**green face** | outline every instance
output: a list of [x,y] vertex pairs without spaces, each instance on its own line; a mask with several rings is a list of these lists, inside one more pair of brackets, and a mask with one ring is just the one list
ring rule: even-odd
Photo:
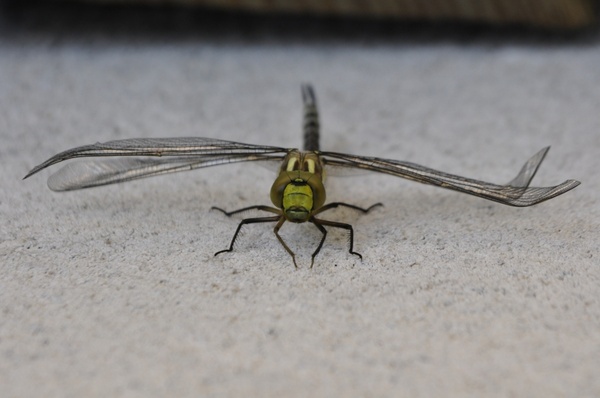
[[313,192],[309,185],[302,179],[298,178],[293,181],[286,186],[283,193],[283,208],[287,219],[292,222],[307,222],[313,209]]

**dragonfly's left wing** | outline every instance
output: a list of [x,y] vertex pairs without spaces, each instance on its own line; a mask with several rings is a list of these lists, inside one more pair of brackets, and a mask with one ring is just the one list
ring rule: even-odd
[[568,180],[558,185],[550,187],[528,187],[531,181],[549,149],[548,147],[541,150],[527,161],[517,176],[508,185],[499,185],[446,173],[408,162],[371,157],[357,156],[333,152],[319,152],[327,165],[364,169],[388,174],[427,184],[434,185],[473,195],[508,205],[521,207],[530,206],[555,197],[564,193],[578,186],[581,182],[573,180]]
[[53,191],[66,191],[117,183],[152,176],[224,164],[251,161],[280,161],[289,150],[284,148],[240,143],[236,142],[197,137],[184,138],[126,139],[78,147],[59,153],[31,170],[24,179],[52,165],[66,160],[83,157],[112,157],[103,159],[94,159],[68,164],[49,178],[48,185]]

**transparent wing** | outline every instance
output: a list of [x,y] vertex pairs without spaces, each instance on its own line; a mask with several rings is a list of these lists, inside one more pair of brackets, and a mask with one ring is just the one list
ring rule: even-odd
[[357,156],[333,152],[320,152],[326,165],[363,169],[392,175],[427,184],[434,185],[487,199],[508,205],[520,207],[530,206],[555,197],[564,193],[578,186],[580,182],[573,180],[568,180],[556,186],[548,187],[528,187],[531,181],[549,149],[547,146],[529,159],[515,178],[506,185],[499,185],[446,173],[408,162],[371,157]]
[[248,144],[207,138],[191,137],[185,138],[127,139],[94,144],[71,149],[58,154],[32,169],[24,178],[28,177],[52,165],[66,160],[83,157],[122,157],[120,158],[94,159],[68,164],[50,177],[47,185],[54,191],[73,190],[122,182],[157,175],[218,165],[249,161],[279,162],[289,150],[284,148]]

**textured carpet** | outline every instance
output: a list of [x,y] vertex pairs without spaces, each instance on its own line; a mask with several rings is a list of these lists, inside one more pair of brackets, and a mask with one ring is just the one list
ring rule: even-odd
[[[244,40],[245,31],[226,39],[200,33],[162,40],[158,34],[127,36],[93,32],[63,34],[61,29],[11,28],[9,37],[0,41],[0,192],[0,384],[3,396],[263,396],[456,396],[587,397],[600,396],[600,265],[598,260],[600,108],[600,41],[562,42],[504,39],[501,32],[467,40],[414,37],[363,41],[341,37],[303,42],[302,31],[290,37]],[[228,245],[241,216],[230,219],[209,209],[213,204],[229,209],[268,203],[274,171],[248,164],[218,167],[59,195],[45,186],[52,169],[21,182],[27,170],[61,150],[98,141],[138,137],[205,136],[252,143],[295,147],[301,145],[301,82],[314,84],[321,112],[323,149],[406,160],[453,173],[499,183],[510,181],[530,155],[547,145],[553,146],[533,185],[554,185],[571,178],[583,181],[576,190],[532,208],[513,208],[469,196],[392,177],[360,173],[328,180],[328,200],[367,206],[380,201],[385,205],[364,216],[340,208],[326,217],[355,225],[355,248],[365,259],[348,254],[346,234],[332,230],[312,270],[308,266],[320,236],[314,225],[285,225],[281,234],[298,256],[297,271],[267,224],[246,227],[233,253],[212,257]]]

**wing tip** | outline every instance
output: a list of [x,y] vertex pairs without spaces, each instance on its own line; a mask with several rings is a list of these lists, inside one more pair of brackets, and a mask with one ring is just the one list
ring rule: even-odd
[[562,195],[570,191],[580,185],[582,183],[579,181],[570,179],[565,181],[562,183],[553,187],[541,188],[528,188],[528,190],[544,189],[547,190],[545,193],[540,196],[525,199],[525,194],[512,203],[507,204],[517,207],[527,207],[535,205],[546,201]]
[[540,167],[547,154],[550,149],[550,146],[546,146],[537,152],[527,160],[515,178],[514,178],[506,185],[517,187],[527,188],[536,174]]
[[47,167],[47,162],[45,162],[41,164],[37,166],[36,166],[29,171],[22,179],[23,180],[27,179],[33,175],[37,173],[43,169]]
[[580,185],[581,185],[581,182],[577,180],[575,180],[569,179],[571,180],[567,180],[562,184],[560,185],[567,185],[568,187],[568,189],[564,191],[566,192],[575,188]]

